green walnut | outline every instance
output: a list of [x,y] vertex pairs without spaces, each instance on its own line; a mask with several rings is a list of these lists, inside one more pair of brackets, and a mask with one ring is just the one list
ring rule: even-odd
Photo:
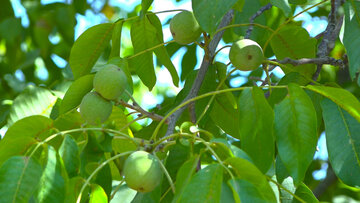
[[230,50],[229,56],[230,60],[233,65],[234,66],[240,70],[244,71],[248,71],[253,70],[259,67],[262,63],[264,59],[263,51],[259,44],[256,43],[256,42],[249,39],[243,39],[238,41],[233,44]]
[[170,30],[173,37],[176,42],[182,45],[185,45],[191,43],[195,41],[199,38],[202,31],[192,12],[188,11],[182,11],[174,16],[171,20],[170,23]]
[[82,100],[80,106],[80,113],[85,120],[86,121],[90,124],[96,125],[102,123],[107,120],[110,115],[112,111],[112,102],[108,101],[101,97],[98,93],[94,92],[90,92],[85,95]]
[[108,65],[96,73],[93,81],[93,85],[96,92],[97,92],[103,97],[106,99],[110,100],[114,100],[120,96],[124,91],[127,84],[127,78],[125,74],[120,68],[115,65],[111,64],[108,64]]
[[126,160],[124,166],[123,173],[128,187],[133,189],[139,192],[149,192],[155,189],[160,182],[162,177],[162,170],[158,159],[151,154],[147,152],[143,151],[136,151],[129,156]]

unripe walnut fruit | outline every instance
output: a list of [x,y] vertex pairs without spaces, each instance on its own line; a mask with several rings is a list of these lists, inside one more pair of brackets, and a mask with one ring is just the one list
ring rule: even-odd
[[93,85],[96,92],[97,92],[103,97],[109,100],[114,100],[120,96],[123,92],[127,83],[127,78],[125,74],[120,68],[115,65],[111,64],[108,64],[108,65],[96,73],[93,81]]
[[110,115],[112,111],[112,106],[111,102],[106,100],[99,95],[98,93],[94,92],[88,92],[83,98],[80,105],[80,113],[85,120],[90,124],[96,125],[102,123],[107,120]]
[[171,20],[170,23],[170,30],[173,37],[176,42],[180,44],[185,45],[191,43],[195,41],[199,38],[202,31],[192,12],[188,11],[182,11],[174,16]]
[[264,59],[263,51],[259,44],[256,43],[256,42],[249,39],[243,39],[238,41],[233,44],[230,50],[229,56],[230,60],[233,65],[234,66],[240,70],[244,71],[248,71],[253,70],[259,67],[263,61]]
[[148,192],[154,190],[161,180],[162,174],[162,170],[158,159],[151,154],[147,152],[143,151],[136,151],[129,156],[126,160],[124,166],[123,171],[127,185],[128,187],[143,193]]

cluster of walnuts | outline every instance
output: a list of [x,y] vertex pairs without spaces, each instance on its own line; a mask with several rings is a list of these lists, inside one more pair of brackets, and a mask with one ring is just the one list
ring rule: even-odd
[[125,74],[118,66],[112,64],[108,64],[94,75],[93,86],[95,91],[89,93],[84,96],[81,102],[80,107],[80,112],[83,118],[90,124],[96,125],[102,123],[107,120],[110,115],[112,111],[112,101],[117,100],[124,91],[127,84],[127,78]]
[[[264,59],[263,51],[259,44],[249,39],[243,39],[238,41],[233,44],[230,50],[229,56],[230,60],[234,67],[240,70],[245,71],[249,71],[258,68]],[[200,36],[202,32],[201,28],[192,12],[188,11],[183,11],[174,16],[174,17],[170,22],[170,29],[173,37],[176,42],[182,45],[188,44],[193,42],[197,40]]]
[[[116,65],[109,64],[96,73],[93,82],[94,91],[89,93],[84,96],[80,105],[80,112],[83,118],[90,124],[96,125],[104,122],[110,115],[112,111],[112,102],[119,98],[124,91],[127,84],[126,74]],[[158,159],[153,155],[144,151],[135,151],[126,160],[124,165],[123,172],[127,186],[140,192],[151,192],[159,183],[163,173]],[[243,71],[249,71],[258,68],[264,59],[262,48],[254,41],[247,39],[243,39],[234,43],[230,49],[229,58],[234,67]],[[176,42],[182,45],[188,44],[194,42],[200,37],[202,30],[191,11],[183,11],[174,16],[170,23],[170,29],[173,37]]]

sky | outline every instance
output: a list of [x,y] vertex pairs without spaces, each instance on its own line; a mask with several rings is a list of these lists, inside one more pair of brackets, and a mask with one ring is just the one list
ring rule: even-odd
[[[78,23],[75,28],[75,39],[79,37],[85,30],[97,24],[102,23],[107,21],[106,17],[102,14],[96,14],[89,10],[83,15],[77,14],[76,18]],[[317,11],[315,8],[298,16],[295,20],[303,20],[303,26],[309,33],[313,37],[325,30],[327,23],[326,19],[316,18],[312,18],[309,13]],[[178,3],[174,0],[169,0],[164,3],[164,0],[154,0],[152,7],[153,12],[176,9],[181,9],[192,10],[191,5],[191,1],[189,0]],[[170,87],[171,91],[170,94],[175,94],[181,90],[181,86],[177,88],[173,86],[170,74],[164,67],[157,69],[157,85],[165,87]],[[162,102],[162,97],[157,96],[151,92],[146,92],[142,97],[141,105],[146,109],[151,108]],[[20,17],[22,21],[22,26],[29,27],[29,20],[26,15],[26,11],[20,3],[20,0],[11,0],[16,17]],[[133,10],[135,6],[141,3],[141,0],[109,0],[109,4],[113,6],[117,6],[121,5],[121,8],[129,12]],[[325,160],[327,159],[327,155],[325,135],[323,133],[319,139],[318,148],[314,158]],[[171,58],[178,72],[180,69],[182,56],[186,51],[185,47],[176,52]],[[46,79],[47,75],[47,71],[41,58],[38,58],[35,62],[37,69],[37,73],[40,78]],[[229,49],[223,49],[217,56],[217,61],[228,63],[229,61],[228,57]],[[63,68],[67,65],[67,61],[56,55],[52,55],[52,59],[59,67]],[[326,174],[327,164],[323,164],[322,169],[313,174],[315,178],[320,179],[324,178]],[[164,13],[157,15],[163,24],[176,14],[175,12],[173,13]],[[238,77],[238,78],[231,80],[231,85],[237,87],[247,82],[244,77]],[[163,27],[164,41],[170,41],[172,38],[168,25]],[[42,5],[56,2],[67,2],[70,0],[41,0]],[[202,50],[198,47],[197,52],[197,57],[198,61],[201,61],[204,54]],[[284,75],[280,68],[276,68],[274,71],[275,76],[281,77]],[[48,37],[52,43],[56,43],[59,39],[55,36]],[[250,73],[239,71],[234,73],[246,76]],[[23,76],[21,71],[17,71],[16,76],[21,79]],[[226,45],[222,40],[219,44],[218,48],[222,47]],[[303,10],[299,7],[295,10],[295,14]],[[199,62],[195,68],[199,68],[200,64]],[[92,0],[88,0],[88,2],[92,2]],[[266,78],[264,74],[263,79]]]

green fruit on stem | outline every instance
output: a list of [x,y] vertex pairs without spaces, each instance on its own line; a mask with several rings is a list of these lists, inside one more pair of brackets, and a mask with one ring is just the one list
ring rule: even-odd
[[170,23],[170,30],[173,37],[176,42],[182,45],[185,45],[193,42],[197,40],[200,36],[202,31],[192,12],[188,11],[182,11],[174,16],[171,20]]
[[117,98],[123,93],[125,88],[127,84],[127,78],[125,74],[120,68],[115,65],[111,64],[108,64],[108,65],[96,73],[93,81],[93,85],[96,92],[97,92],[103,97],[109,100],[113,100]]
[[230,60],[234,67],[238,68],[240,70],[244,71],[248,71],[253,70],[259,67],[262,63],[264,59],[263,51],[259,44],[256,43],[256,42],[249,39],[243,39],[238,41],[233,44],[230,50],[229,56]]
[[85,120],[86,121],[90,124],[96,125],[102,123],[107,120],[110,115],[112,111],[112,106],[111,102],[106,100],[99,95],[98,93],[94,92],[88,92],[83,98],[80,105],[80,113]]
[[189,129],[193,126],[195,125],[191,122],[187,121],[183,123],[180,125],[180,132],[183,133],[187,133],[192,134],[191,130]]
[[127,185],[128,187],[133,189],[139,192],[149,192],[155,189],[157,185],[161,182],[162,170],[158,159],[151,154],[147,152],[143,151],[136,151],[127,158],[125,162],[123,171]]

